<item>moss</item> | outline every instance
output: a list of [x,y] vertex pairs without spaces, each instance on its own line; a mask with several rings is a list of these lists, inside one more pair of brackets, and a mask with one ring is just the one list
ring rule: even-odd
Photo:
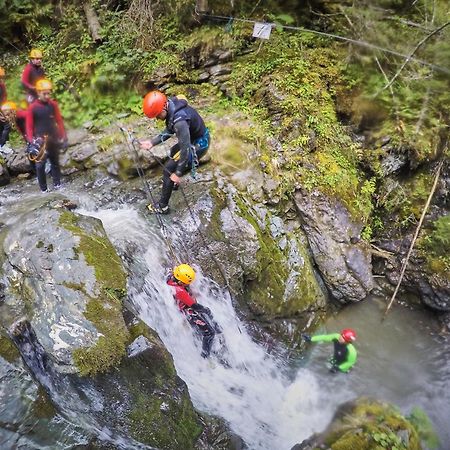
[[425,259],[427,268],[431,273],[437,274],[449,280],[450,280],[450,215],[446,215],[436,220],[429,229],[424,229],[418,242],[417,246],[422,255]]
[[141,394],[134,398],[133,410],[130,414],[131,424],[131,433],[133,437],[141,442],[155,446],[162,449],[170,449],[177,450],[182,449],[187,450],[194,449],[194,445],[202,430],[198,422],[198,418],[194,411],[190,400],[188,396],[184,395],[180,403],[176,403],[172,400],[164,400],[167,404],[163,406],[163,400],[155,396],[150,396]]
[[121,261],[112,245],[106,237],[96,235],[93,230],[86,231],[79,224],[78,216],[66,210],[61,214],[59,224],[80,238],[78,249],[84,256],[88,265],[94,267],[99,293],[97,297],[89,299],[84,316],[93,323],[101,335],[95,345],[90,347],[75,349],[73,353],[74,362],[82,375],[94,375],[98,373],[107,371],[112,367],[118,365],[126,352],[126,345],[129,340],[129,334],[122,315],[122,307],[121,298],[126,294],[126,276],[122,266]]
[[[343,414],[338,422],[333,422],[331,431],[326,437],[326,443],[333,450],[345,450],[349,449],[362,450],[380,450],[388,448],[415,450],[421,450],[421,445],[419,436],[413,425],[404,417],[399,413],[397,409],[390,405],[364,399],[360,399],[356,403],[350,410]],[[408,437],[406,442],[402,440],[400,432],[406,432]]]
[[[251,224],[256,232],[260,247],[256,255],[258,265],[261,269],[253,280],[247,281],[247,301],[254,312],[275,317],[292,317],[306,310],[309,306],[317,301],[322,296],[305,250],[302,256],[304,261],[303,267],[299,267],[299,280],[296,284],[295,292],[290,295],[288,299],[284,299],[286,282],[291,271],[287,263],[289,244],[284,251],[280,249],[277,241],[273,238],[268,229],[261,229],[249,207],[243,199],[235,198],[238,205],[241,216]],[[304,250],[297,240],[300,252]],[[287,233],[286,237],[295,238]]]
[[383,200],[380,203],[389,214],[394,218],[397,225],[409,226],[412,223],[416,223],[419,219],[421,215],[433,183],[433,175],[424,171],[415,174],[410,178],[406,180],[396,189],[388,191],[388,195],[382,196]]
[[40,419],[51,419],[58,413],[48,395],[44,389],[41,385],[38,385],[37,397],[33,404],[33,411],[35,416]]
[[123,137],[121,133],[109,133],[101,137],[97,142],[97,145],[100,150],[104,152],[107,151],[113,146],[117,144],[122,143],[124,138]]
[[0,356],[10,363],[12,363],[20,358],[20,354],[17,348],[11,340],[6,334],[3,330],[0,330]]

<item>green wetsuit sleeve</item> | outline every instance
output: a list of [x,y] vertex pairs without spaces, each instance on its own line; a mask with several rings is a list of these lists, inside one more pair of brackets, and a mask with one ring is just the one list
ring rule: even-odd
[[348,355],[347,360],[338,366],[339,370],[342,372],[348,372],[353,366],[356,362],[357,358],[357,352],[355,348],[352,344],[348,344],[347,347],[348,351]]
[[316,335],[311,337],[311,342],[333,342],[333,340],[338,339],[339,339],[340,335],[339,333],[331,333],[333,334],[321,335]]

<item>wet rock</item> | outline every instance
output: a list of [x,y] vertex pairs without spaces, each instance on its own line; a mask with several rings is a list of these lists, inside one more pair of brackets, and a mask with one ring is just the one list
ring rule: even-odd
[[317,191],[309,192],[300,189],[295,195],[295,204],[300,215],[305,232],[316,264],[327,286],[334,298],[343,303],[363,300],[374,287],[372,273],[371,254],[368,245],[358,239],[363,225],[353,220],[345,207],[336,199],[330,199]]
[[406,154],[389,153],[381,162],[381,166],[384,176],[391,175],[397,173],[404,167],[408,164],[408,158]]
[[97,146],[93,143],[89,142],[86,142],[75,148],[70,152],[70,156],[72,160],[78,163],[82,163],[94,155],[98,152]]
[[70,129],[67,130],[68,145],[70,146],[74,146],[82,143],[90,137],[86,128],[89,128],[89,126],[84,128]]
[[232,72],[231,67],[219,64],[210,68],[209,71],[210,75],[215,78],[220,77],[224,75],[230,74]]
[[5,166],[4,164],[0,164],[0,186],[4,186],[10,183],[10,176],[8,170]]
[[24,150],[22,150],[13,153],[6,158],[8,168],[11,174],[15,175],[28,173],[31,171],[31,167],[30,162]]

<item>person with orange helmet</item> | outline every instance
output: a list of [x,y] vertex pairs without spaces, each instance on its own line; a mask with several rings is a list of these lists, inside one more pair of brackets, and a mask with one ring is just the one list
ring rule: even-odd
[[199,304],[191,293],[189,286],[195,279],[196,274],[193,268],[187,264],[180,264],[174,268],[166,283],[173,288],[173,294],[179,309],[185,316],[189,323],[202,337],[202,351],[201,356],[205,358],[209,357],[216,332],[221,332],[217,325],[214,321],[210,309]]
[[45,167],[48,158],[52,166],[50,171],[53,181],[53,185],[55,189],[59,189],[61,181],[60,179],[61,175],[59,161],[59,152],[61,148],[67,148],[67,137],[61,113],[57,102],[51,98],[53,85],[50,80],[46,79],[37,80],[36,87],[38,98],[29,106],[26,123],[26,138],[29,145],[29,158],[36,163],[36,169],[39,186],[42,192],[47,192],[47,183]]
[[45,71],[42,65],[42,61],[43,55],[41,50],[37,49],[32,49],[29,54],[29,62],[25,67],[22,73],[21,81],[27,95],[27,102],[31,103],[37,98],[36,83],[39,79],[45,79]]
[[5,72],[4,68],[0,66],[0,105],[6,102],[7,100],[7,95],[6,86],[4,80],[5,76]]
[[163,173],[163,183],[161,196],[157,204],[147,206],[150,212],[160,214],[169,214],[169,202],[174,186],[178,186],[181,181],[180,177],[188,170],[198,166],[198,160],[204,156],[209,148],[210,140],[209,131],[199,113],[189,105],[186,99],[174,96],[168,97],[160,91],[150,91],[143,100],[143,110],[145,115],[151,119],[156,118],[165,121],[166,127],[164,131],[150,140],[140,140],[141,148],[149,150],[154,146],[162,143],[175,134],[179,141],[170,148],[170,157],[165,165]]
[[357,359],[357,352],[353,344],[356,339],[356,334],[354,330],[349,328],[341,331],[341,333],[336,333],[321,335],[310,336],[306,334],[301,335],[306,342],[333,342],[334,346],[334,353],[329,361],[331,365],[330,370],[332,372],[338,372],[338,371],[346,373],[353,367]]

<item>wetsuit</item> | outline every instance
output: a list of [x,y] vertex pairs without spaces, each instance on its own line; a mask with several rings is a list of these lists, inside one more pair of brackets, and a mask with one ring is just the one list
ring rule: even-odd
[[311,336],[311,342],[333,342],[334,346],[334,353],[332,359],[331,357],[332,368],[335,368],[342,372],[348,372],[353,366],[356,362],[357,358],[357,352],[353,344],[349,343],[343,343],[339,342],[340,334],[339,333],[335,333],[331,334]]
[[7,98],[7,94],[6,87],[5,83],[2,81],[0,81],[0,105],[2,105],[5,101],[6,103]]
[[27,95],[27,100],[29,104],[37,98],[37,93],[35,89],[36,82],[40,79],[45,78],[45,72],[42,66],[37,66],[30,61],[25,67],[22,73],[21,82],[26,91]]
[[191,294],[188,287],[180,284],[172,277],[167,280],[167,284],[175,289],[174,296],[179,308],[185,315],[190,325],[202,335],[202,357],[208,357],[211,349],[215,334],[215,328],[213,325],[213,321],[211,311],[207,308],[199,304]]
[[163,176],[163,184],[161,197],[158,205],[163,208],[168,205],[172,192],[175,183],[170,179],[170,175],[174,172],[177,176],[181,177],[185,171],[190,169],[194,163],[194,165],[198,164],[198,160],[205,155],[209,147],[210,139],[209,132],[203,120],[197,111],[189,105],[186,100],[173,97],[169,97],[166,120],[166,129],[151,140],[152,146],[157,145],[165,141],[175,134],[179,141],[170,150],[170,158],[165,165]]
[[53,100],[45,102],[37,98],[29,107],[26,122],[26,138],[30,144],[34,138],[47,136],[47,142],[46,151],[43,157],[40,161],[36,161],[36,169],[39,185],[42,191],[47,191],[47,185],[45,169],[45,165],[47,158],[51,161],[51,173],[54,187],[59,187],[60,183],[60,178],[59,151],[63,142],[67,140],[66,134],[62,118],[57,102]]

